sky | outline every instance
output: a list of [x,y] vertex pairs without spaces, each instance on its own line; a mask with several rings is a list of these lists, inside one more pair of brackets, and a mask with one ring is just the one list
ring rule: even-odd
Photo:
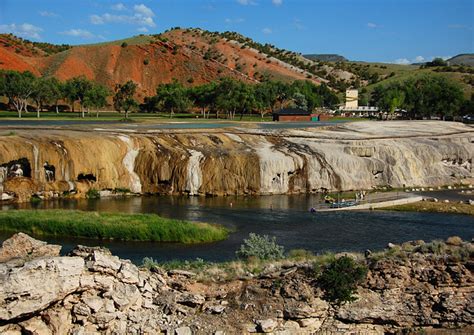
[[351,60],[397,63],[404,64],[429,60],[435,57],[449,57],[462,53],[474,53],[474,0],[140,0],[134,1],[88,0],[0,0],[0,32],[15,34],[33,41],[73,44],[87,44],[125,38],[139,34],[156,34],[175,26],[201,28],[213,31],[236,31],[261,43],[270,43],[278,47],[302,53],[333,53],[342,55]]

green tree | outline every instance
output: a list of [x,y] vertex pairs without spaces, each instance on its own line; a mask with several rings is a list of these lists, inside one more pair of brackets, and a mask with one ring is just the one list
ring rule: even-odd
[[170,113],[170,118],[174,116],[175,111],[183,112],[187,110],[191,104],[191,102],[188,97],[186,88],[182,84],[175,80],[174,79],[172,83],[162,84],[159,85],[156,90],[156,100],[160,107],[164,109]]
[[58,105],[60,100],[64,98],[65,98],[64,91],[64,84],[57,79],[53,77],[49,78],[49,82],[50,88],[49,86],[50,92],[50,98],[52,102],[54,102],[55,106],[56,114],[59,114],[59,109]]
[[41,77],[36,79],[34,83],[35,87],[34,91],[31,97],[36,104],[37,116],[38,119],[40,117],[40,113],[42,110],[45,104],[54,101],[56,91],[54,91],[56,87],[56,79],[50,78]]
[[130,80],[123,84],[116,84],[115,89],[115,94],[113,98],[113,103],[115,110],[121,113],[123,110],[125,113],[125,118],[128,120],[129,112],[136,109],[138,105],[137,101],[133,98],[137,88],[137,84]]
[[34,94],[36,86],[35,84],[36,78],[30,71],[22,72],[12,71],[8,71],[2,71],[2,90],[4,95],[9,99],[9,103],[13,104],[18,113],[18,117],[21,118],[23,109],[26,113],[27,111],[28,99]]
[[96,108],[96,117],[99,118],[99,109],[107,105],[107,98],[110,94],[109,90],[105,87],[99,84],[94,83],[90,89],[86,91],[84,98],[84,107],[88,109],[91,108]]
[[72,107],[72,111],[74,112],[74,103],[79,100],[81,116],[83,118],[85,117],[84,112],[84,103],[85,93],[92,88],[93,84],[92,82],[88,80],[85,76],[81,76],[77,77],[74,77],[66,81],[65,86],[65,95],[66,99],[70,102]]
[[337,304],[341,304],[345,302],[350,302],[355,300],[354,293],[356,291],[357,285],[365,279],[368,270],[363,266],[358,265],[351,257],[343,256],[329,263],[319,278],[319,283],[321,287],[325,292],[325,298],[328,300]]
[[227,114],[228,118],[233,119],[236,113],[240,106],[239,96],[240,97],[239,91],[241,83],[231,78],[223,78],[218,84],[216,91],[216,100],[215,102],[217,110],[222,111]]
[[195,106],[201,109],[201,111],[203,118],[206,118],[206,109],[207,111],[207,119],[211,109],[215,102],[216,94],[216,89],[217,85],[214,81],[210,83],[193,87],[188,90],[188,96]]

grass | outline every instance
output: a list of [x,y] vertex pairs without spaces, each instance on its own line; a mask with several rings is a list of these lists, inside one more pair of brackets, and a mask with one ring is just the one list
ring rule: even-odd
[[419,212],[427,212],[444,213],[459,214],[474,215],[474,205],[455,203],[449,203],[435,202],[421,201],[414,203],[394,206],[382,208],[379,209],[386,210],[398,211]]
[[14,210],[10,211],[0,211],[0,230],[11,232],[22,232],[33,235],[60,236],[100,239],[107,239],[164,242],[196,243],[205,242],[211,242],[225,239],[228,235],[228,230],[221,226],[204,223],[198,223],[169,219],[152,214],[127,214],[91,212],[60,210]]

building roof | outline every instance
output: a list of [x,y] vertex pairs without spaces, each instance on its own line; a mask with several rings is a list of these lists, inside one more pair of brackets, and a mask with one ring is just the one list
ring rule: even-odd
[[307,116],[311,115],[311,112],[298,108],[283,108],[285,109],[281,109],[278,111],[274,112],[274,114],[281,115],[303,115]]

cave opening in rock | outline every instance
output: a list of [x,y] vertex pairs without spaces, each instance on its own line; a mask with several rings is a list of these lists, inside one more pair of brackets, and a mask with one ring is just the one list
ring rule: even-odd
[[23,157],[17,160],[13,160],[8,162],[8,163],[1,164],[0,167],[2,167],[7,170],[6,171],[7,175],[8,178],[21,177],[26,177],[31,178],[31,167],[30,163],[28,159]]
[[79,181],[83,181],[96,182],[97,180],[97,178],[92,174],[91,173],[89,174],[80,173],[77,177],[78,182]]
[[46,181],[48,182],[52,182],[55,181],[55,170],[56,170],[54,165],[51,165],[46,161],[43,166],[44,168]]

